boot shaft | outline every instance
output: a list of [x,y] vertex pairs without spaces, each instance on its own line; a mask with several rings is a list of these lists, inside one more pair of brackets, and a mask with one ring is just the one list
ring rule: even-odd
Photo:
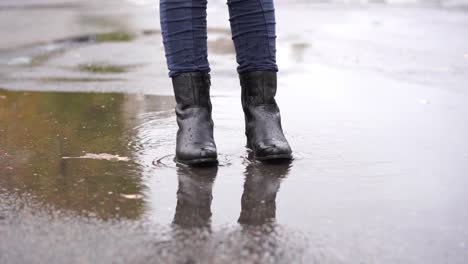
[[276,72],[272,71],[255,71],[253,72],[244,73],[239,75],[242,89],[242,103],[243,107],[270,104],[276,104],[275,98],[277,89],[277,76]]
[[177,103],[177,107],[183,109],[191,107],[208,107],[211,112],[210,91],[210,85],[211,87],[210,77],[209,73],[203,72],[191,72],[187,73],[183,73],[177,76],[172,78],[173,87],[176,101]]

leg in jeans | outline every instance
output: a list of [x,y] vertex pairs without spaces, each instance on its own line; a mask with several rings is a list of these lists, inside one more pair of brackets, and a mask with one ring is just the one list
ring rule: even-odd
[[207,27],[206,16],[207,0],[160,0],[160,20],[163,40],[170,77],[174,77],[182,73],[199,71],[208,72],[210,71],[207,55]]
[[274,7],[273,0],[228,0],[232,36],[234,43],[237,56],[237,61],[239,65],[238,72],[242,73],[254,71],[277,71],[276,58],[275,12]]

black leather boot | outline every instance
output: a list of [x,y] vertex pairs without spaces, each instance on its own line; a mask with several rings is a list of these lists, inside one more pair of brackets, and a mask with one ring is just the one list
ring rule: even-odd
[[276,72],[272,71],[257,71],[240,74],[240,79],[242,90],[242,105],[245,116],[247,143],[247,147],[253,151],[254,157],[258,160],[292,159],[292,151],[283,133],[281,123],[280,112],[275,100],[277,85],[277,81]]
[[212,106],[210,99],[210,74],[202,72],[191,72],[189,73],[184,73],[172,78],[173,87],[177,104],[176,107],[177,123],[179,128],[177,134],[176,159],[177,162],[188,165],[196,165],[217,164],[217,152],[213,134],[213,123],[211,115]]

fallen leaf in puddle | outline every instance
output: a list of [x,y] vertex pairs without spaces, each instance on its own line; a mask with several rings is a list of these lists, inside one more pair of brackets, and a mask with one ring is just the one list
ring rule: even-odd
[[136,194],[121,194],[121,197],[128,199],[142,199],[143,197],[142,195]]
[[86,155],[75,157],[62,157],[62,159],[94,159],[99,160],[118,161],[129,161],[129,158],[127,157],[122,157],[118,155],[114,155],[105,153],[96,154],[90,153],[84,154]]

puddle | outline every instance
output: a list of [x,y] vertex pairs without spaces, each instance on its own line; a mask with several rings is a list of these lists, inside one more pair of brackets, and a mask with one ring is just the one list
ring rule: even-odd
[[38,201],[55,207],[59,210],[70,210],[81,215],[93,215],[105,219],[118,217],[134,219],[143,213],[144,201],[127,201],[120,196],[121,193],[140,193],[143,189],[143,183],[134,176],[138,171],[138,165],[130,162],[132,155],[131,150],[126,147],[124,137],[127,130],[122,108],[126,100],[132,100],[121,94],[39,93],[0,91],[3,97],[0,107],[1,133],[0,146],[0,160],[1,174],[0,185],[20,193],[28,193],[36,197]]
[[[39,239],[50,249],[43,259],[54,256],[52,261],[75,258],[54,241],[83,249],[82,241],[104,248],[99,252],[79,253],[92,263],[98,257],[108,263],[119,254],[132,263],[145,263],[147,259],[164,259],[167,263],[187,261],[231,263],[240,259],[242,263],[313,263],[316,259],[323,263],[339,263],[344,259],[358,259],[364,263],[373,263],[375,249],[390,260],[381,263],[393,263],[407,259],[408,254],[399,251],[403,246],[418,260],[427,260],[427,253],[419,255],[414,252],[432,252],[434,258],[452,259],[451,263],[462,263],[467,254],[463,247],[468,233],[465,222],[468,217],[460,207],[466,199],[462,163],[456,163],[433,152],[420,153],[417,148],[406,147],[407,154],[401,154],[401,145],[410,146],[415,140],[399,143],[390,140],[386,131],[395,125],[382,122],[383,108],[377,116],[336,108],[336,97],[316,92],[312,112],[328,113],[326,118],[314,114],[316,123],[304,125],[295,111],[304,112],[290,105],[282,110],[285,125],[288,137],[295,151],[294,162],[271,164],[254,161],[244,147],[243,120],[238,100],[230,96],[213,97],[215,136],[218,145],[220,165],[216,167],[196,168],[177,165],[174,160],[176,126],[173,97],[132,94],[101,93],[15,92],[0,89],[0,231],[11,247],[6,258],[15,258],[14,251],[28,258],[22,250],[29,242]],[[368,107],[377,101],[383,107],[395,111],[385,100],[361,100],[359,107]],[[430,164],[453,164],[448,175]],[[416,119],[422,127],[439,122],[433,115],[426,124],[423,118]],[[51,224],[59,229],[48,229],[46,238],[41,230]],[[421,107],[408,99],[408,108]],[[363,126],[364,120],[371,120],[373,125]],[[417,110],[413,115],[422,117],[424,113]],[[427,140],[418,133],[419,140]]]

